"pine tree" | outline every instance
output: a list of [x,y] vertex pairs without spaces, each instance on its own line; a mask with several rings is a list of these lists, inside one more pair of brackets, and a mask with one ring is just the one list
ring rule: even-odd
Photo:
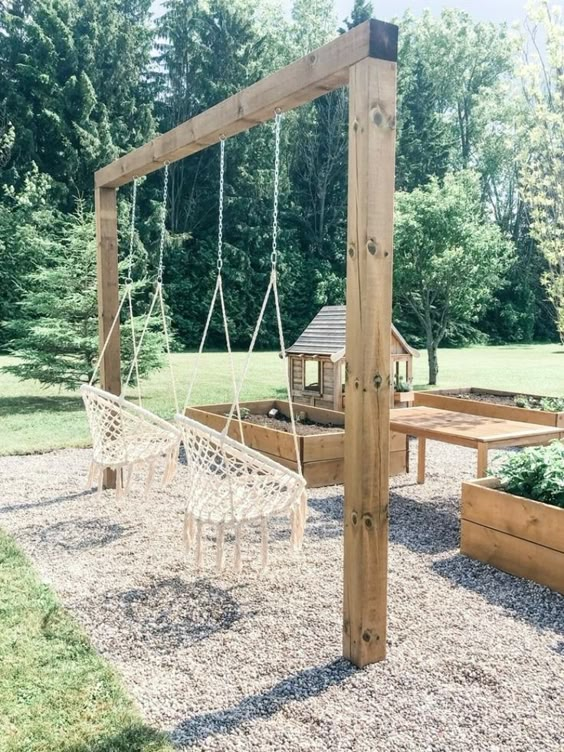
[[351,29],[373,17],[373,4],[368,0],[355,0],[351,15],[344,21],[345,27],[340,29],[341,33]]
[[14,3],[0,9],[0,81],[0,108],[9,115],[15,134],[10,161],[1,175],[2,181],[19,189],[33,164],[54,180],[54,196],[60,208],[70,208],[75,197],[91,193],[93,171],[125,150],[146,141],[154,131],[152,116],[152,91],[146,75],[151,58],[152,33],[148,25],[150,0],[133,0],[119,4],[112,0],[30,0],[26,3]]
[[396,182],[398,189],[410,191],[417,187],[425,184],[433,176],[443,178],[449,167],[450,148],[448,127],[441,117],[437,103],[437,95],[424,65],[420,59],[416,59],[400,101],[399,114],[399,131],[396,168],[397,172]]
[[[84,213],[80,207],[75,216],[67,217],[53,213],[54,223],[48,243],[43,240],[43,265],[29,274],[26,292],[20,305],[20,315],[10,323],[8,329],[12,337],[10,348],[19,362],[4,369],[22,379],[34,379],[47,386],[55,385],[73,389],[90,380],[98,355],[98,327],[96,281],[96,262],[93,215]],[[147,333],[139,360],[139,371],[141,376],[161,364],[162,338],[154,327]],[[122,369],[124,374],[128,373],[133,351],[133,345],[129,328],[122,326]],[[134,323],[138,338],[144,322],[144,316],[135,316]]]

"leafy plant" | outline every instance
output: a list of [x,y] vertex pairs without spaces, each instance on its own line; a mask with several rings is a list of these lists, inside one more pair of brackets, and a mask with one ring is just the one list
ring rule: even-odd
[[542,398],[540,402],[541,409],[550,412],[560,412],[564,411],[564,398]]
[[529,408],[530,406],[530,401],[528,397],[524,395],[515,395],[514,400],[515,406],[522,408]]
[[396,392],[406,393],[412,391],[412,380],[405,380],[400,376],[395,379],[394,388]]
[[564,398],[543,397],[539,398],[531,397],[524,395],[516,395],[514,399],[514,403],[518,407],[549,412],[560,412],[564,411]]
[[558,440],[546,446],[528,448],[518,453],[508,456],[496,470],[496,474],[500,477],[502,489],[509,493],[559,507],[564,508],[564,444]]

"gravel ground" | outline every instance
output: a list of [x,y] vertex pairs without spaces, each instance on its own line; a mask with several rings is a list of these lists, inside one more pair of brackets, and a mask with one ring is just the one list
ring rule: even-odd
[[110,493],[99,500],[95,494],[82,492],[89,455],[88,450],[67,450],[39,456],[0,458],[0,525],[13,534],[91,637],[97,649],[117,666],[148,722],[168,731],[178,747],[220,751],[283,750],[378,752],[424,751],[561,752],[564,748],[564,597],[462,557],[457,552],[460,479],[471,476],[475,460],[471,451],[430,442],[427,484],[415,486],[413,474],[392,480],[388,657],[386,662],[358,671],[340,658],[342,535],[342,489],[338,487],[313,491],[303,557],[288,557],[286,525],[273,529],[270,572],[260,575],[247,566],[242,576],[195,578],[183,555],[180,535],[182,502],[180,484],[170,494],[155,492],[146,500],[134,497],[118,506]]

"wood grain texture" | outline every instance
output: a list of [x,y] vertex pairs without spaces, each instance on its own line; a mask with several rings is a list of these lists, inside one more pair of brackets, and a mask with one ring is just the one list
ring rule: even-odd
[[371,19],[335,39],[331,42],[189,120],[99,170],[96,174],[96,186],[116,187],[161,168],[167,160],[171,163],[217,143],[222,136],[229,137],[249,129],[272,118],[276,110],[287,111],[347,84],[350,66],[368,57],[397,60],[397,26]]
[[[119,305],[119,281],[116,190],[112,188],[96,188],[95,193],[97,272],[97,283],[99,346],[101,350],[105,343],[115,318]],[[120,395],[121,389],[120,326],[116,325],[100,365],[99,375],[101,388],[115,395]],[[104,488],[116,488],[116,472],[107,468],[104,472]]]
[[529,579],[546,586],[560,593],[564,593],[564,553],[508,534],[467,520],[462,520],[461,529],[461,553],[512,574]]
[[[459,398],[447,394],[435,392],[417,391],[415,395],[414,406],[425,406],[457,412],[498,419],[521,422],[560,428],[564,427],[564,413],[553,413],[545,411],[534,410],[508,405],[494,404],[466,398]],[[513,394],[491,390],[486,391],[504,396],[513,396]],[[458,392],[472,393],[471,387]]]
[[478,482],[464,482],[462,488],[462,496],[461,515],[462,519],[503,532],[508,534],[564,553],[564,509],[510,494],[499,489],[499,479],[489,478]]
[[480,442],[486,442],[493,446],[514,446],[540,443],[561,437],[561,431],[541,425],[465,413],[431,407],[415,407],[392,411],[391,429],[414,436],[473,447]]
[[384,659],[386,650],[389,469],[390,358],[396,101],[396,68],[395,63],[366,59],[351,68],[349,86],[349,140],[346,317],[346,402],[343,655],[360,667]]

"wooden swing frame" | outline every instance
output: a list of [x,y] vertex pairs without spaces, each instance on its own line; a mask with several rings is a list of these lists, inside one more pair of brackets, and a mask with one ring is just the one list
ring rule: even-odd
[[[105,342],[118,307],[118,255],[116,195],[118,187],[219,142],[222,136],[229,137],[272,119],[276,110],[287,111],[343,86],[349,86],[348,230],[347,234],[346,403],[344,557],[343,656],[360,667],[384,659],[386,651],[389,466],[390,354],[395,158],[397,26],[372,19],[341,35],[333,41],[98,170],[95,175],[99,329],[101,346]],[[101,362],[101,388],[120,394],[120,332],[116,327]],[[104,480],[111,487],[115,479],[109,471]]]

